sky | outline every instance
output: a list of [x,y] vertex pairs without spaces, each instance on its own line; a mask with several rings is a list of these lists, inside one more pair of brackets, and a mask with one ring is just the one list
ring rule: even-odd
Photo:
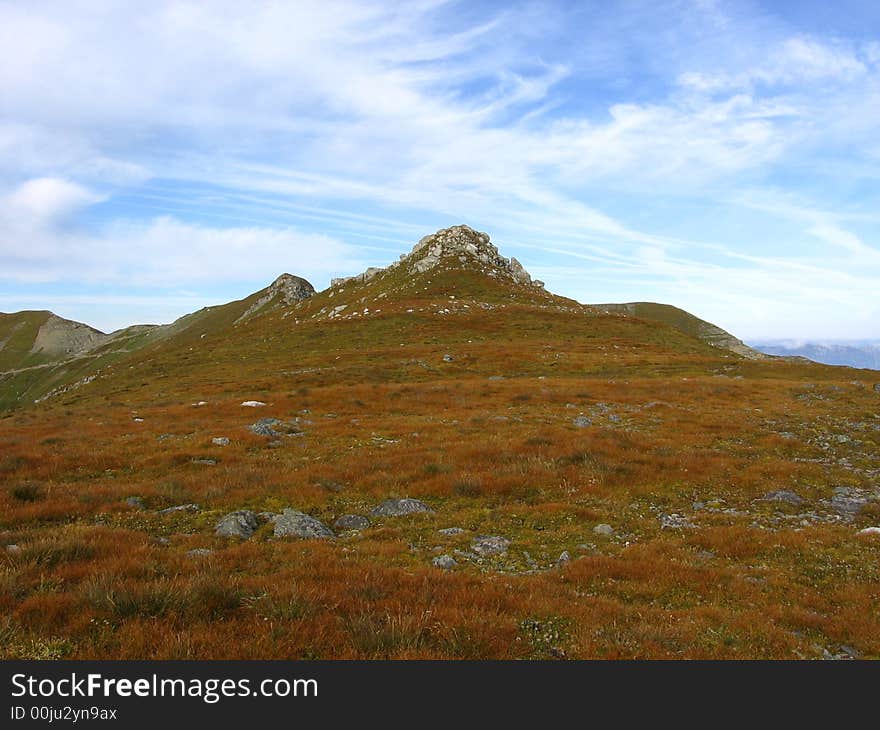
[[391,263],[429,232],[461,222],[488,233],[504,255],[517,257],[551,291],[585,302],[660,301],[681,307],[746,339],[880,339],[880,2],[669,0],[598,2],[283,1],[0,1],[0,311],[47,309],[108,331],[134,323],[165,322],[206,305],[242,298],[286,272],[305,277],[322,290],[332,278]]

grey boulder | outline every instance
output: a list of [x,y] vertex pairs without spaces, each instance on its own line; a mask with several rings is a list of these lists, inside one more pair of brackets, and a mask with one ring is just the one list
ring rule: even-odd
[[434,511],[423,502],[419,500],[411,498],[403,498],[401,499],[390,499],[386,500],[372,510],[371,514],[375,516],[400,516],[418,513],[430,513]]
[[369,519],[365,516],[353,514],[341,515],[333,524],[333,528],[338,531],[355,530],[360,530],[368,528],[371,524]]
[[171,514],[179,512],[196,512],[200,510],[200,507],[194,503],[190,503],[188,504],[178,505],[160,510],[159,510],[158,514]]
[[764,495],[763,500],[774,502],[781,502],[793,505],[800,505],[804,500],[798,494],[790,490],[775,490]]
[[475,539],[471,544],[471,550],[478,555],[485,557],[490,555],[503,554],[507,551],[511,541],[509,539],[499,536],[482,536]]
[[661,529],[693,529],[695,526],[690,520],[683,516],[676,513],[665,515],[660,516],[660,523]]
[[236,537],[244,539],[250,538],[256,530],[258,526],[258,520],[256,515],[253,511],[247,510],[240,510],[225,515],[217,524],[215,528],[215,534],[224,537]]
[[445,536],[454,536],[465,533],[465,529],[458,527],[450,527],[448,528],[439,529],[438,533]]
[[289,508],[284,510],[274,521],[274,537],[293,537],[305,539],[324,539],[334,537],[334,533],[322,522],[311,516]]
[[844,487],[835,488],[831,503],[832,509],[839,514],[845,519],[851,519],[857,515],[867,503],[868,501],[860,490]]

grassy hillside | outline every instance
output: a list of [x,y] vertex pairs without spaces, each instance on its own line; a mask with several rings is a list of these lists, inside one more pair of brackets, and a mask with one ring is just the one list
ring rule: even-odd
[[646,302],[620,304],[603,304],[595,306],[606,311],[623,313],[647,320],[659,322],[669,325],[685,333],[698,338],[716,347],[729,350],[750,359],[763,359],[763,354],[749,347],[726,331],[687,312],[671,305]]
[[[839,658],[880,656],[878,537],[862,530],[880,524],[880,402],[868,372],[738,356],[666,322],[589,307],[449,264],[414,277],[397,268],[364,282],[348,282],[295,304],[263,308],[241,321],[249,300],[192,314],[172,334],[128,333],[148,340],[86,384],[0,419],[0,625],[3,657],[138,658]],[[332,526],[343,514],[368,517],[369,525],[322,540],[275,537],[273,523],[262,520],[248,539],[217,536],[214,525],[233,510],[278,514],[289,507]],[[371,513],[386,498],[420,498],[434,511],[397,517]],[[250,428],[266,417],[273,432],[263,436]]]
[[254,314],[270,310],[279,305],[279,298],[270,286],[242,299],[221,306],[208,307],[183,317],[168,325],[137,325],[106,335],[85,325],[60,318],[50,312],[22,312],[10,315],[0,313],[0,411],[29,406],[36,401],[72,390],[87,384],[100,375],[107,366],[124,360],[133,353],[143,350],[148,356],[159,343],[171,341],[178,346],[190,346],[204,336],[217,335],[247,321],[238,322],[259,304]]

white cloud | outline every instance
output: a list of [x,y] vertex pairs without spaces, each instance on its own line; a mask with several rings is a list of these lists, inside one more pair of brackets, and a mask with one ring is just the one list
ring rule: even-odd
[[735,90],[752,89],[759,85],[771,86],[811,83],[846,83],[868,74],[872,67],[877,65],[876,42],[859,45],[825,42],[809,37],[795,36],[780,41],[774,49],[756,65],[733,71],[726,70],[713,72],[689,71],[681,74],[678,80],[682,86],[701,92],[711,93]]
[[95,232],[61,226],[67,217],[100,201],[105,197],[75,183],[49,177],[27,181],[0,198],[0,205],[6,213],[0,221],[0,279],[22,282],[51,282],[56,281],[129,283],[138,286],[176,287],[208,282],[243,281],[269,281],[285,267],[297,274],[325,279],[338,270],[361,266],[363,260],[346,244],[329,236],[303,233],[291,228],[241,227],[214,228],[182,222],[166,215],[145,221],[116,220]]
[[[541,257],[563,250],[632,277],[631,282],[666,280],[670,295],[697,290],[739,312],[770,307],[778,262],[790,259],[778,297],[802,305],[817,284],[828,302],[835,297],[828,280],[862,293],[873,272],[855,269],[873,251],[869,237],[849,231],[837,215],[793,218],[777,210],[772,215],[795,223],[806,240],[822,240],[848,256],[804,262],[798,250],[769,242],[764,257],[734,258],[755,248],[754,230],[744,229],[742,246],[708,247],[709,233],[693,230],[689,241],[663,232],[676,226],[644,219],[641,208],[664,196],[670,211],[698,199],[708,209],[793,159],[802,178],[826,174],[829,166],[814,151],[851,146],[868,174],[877,167],[866,162],[880,119],[877,46],[794,34],[756,43],[714,2],[699,3],[711,26],[711,44],[672,43],[678,56],[653,89],[627,93],[629,66],[584,68],[577,52],[562,62],[531,8],[513,7],[492,16],[470,4],[361,2],[211,3],[158,1],[138,4],[90,3],[0,4],[0,183],[10,190],[0,222],[0,268],[8,281],[148,282],[170,286],[218,280],[265,281],[283,270],[318,278],[357,271],[370,250],[345,241],[371,239],[400,250],[419,237],[418,220],[472,223]],[[626,17],[617,37],[600,37],[606,27],[598,17],[568,31],[587,51],[617,42],[652,59],[657,33],[632,33]],[[109,195],[106,212],[124,192],[148,214],[132,221],[130,211],[91,229],[76,224],[76,214]],[[725,52],[711,63],[705,49],[716,44]],[[608,91],[592,99],[591,79]],[[670,22],[670,38],[681,28]]]
[[27,225],[40,227],[57,223],[65,217],[81,209],[106,199],[106,197],[96,193],[78,184],[66,180],[54,178],[37,178],[25,182],[3,199],[0,203],[6,210],[8,215],[19,220]]

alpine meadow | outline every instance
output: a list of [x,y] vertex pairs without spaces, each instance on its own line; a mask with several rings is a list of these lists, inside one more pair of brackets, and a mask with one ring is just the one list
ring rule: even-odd
[[[643,690],[662,691],[652,663],[569,660],[880,660],[880,4],[855,0],[511,0],[150,0],[0,0],[0,660],[0,668],[41,676],[92,659],[106,680],[152,672],[157,682],[211,674],[218,681],[281,675],[287,687],[322,685],[322,698],[224,699],[224,711],[185,697],[204,724],[303,708],[325,719],[343,708],[361,712],[370,686],[403,718],[399,699],[452,710],[473,691],[489,706],[518,711],[514,697],[563,712],[564,700],[614,705],[600,678],[644,699],[612,710],[657,706],[617,671],[642,671]],[[663,663],[670,689],[713,700],[697,681],[761,705],[752,690],[783,686],[749,662],[740,692],[714,669],[739,663]],[[151,707],[187,725],[174,703],[118,702],[121,723],[157,723]],[[319,660],[456,660],[341,664]],[[865,694],[822,684],[825,697]],[[94,709],[118,709],[107,696]]]

